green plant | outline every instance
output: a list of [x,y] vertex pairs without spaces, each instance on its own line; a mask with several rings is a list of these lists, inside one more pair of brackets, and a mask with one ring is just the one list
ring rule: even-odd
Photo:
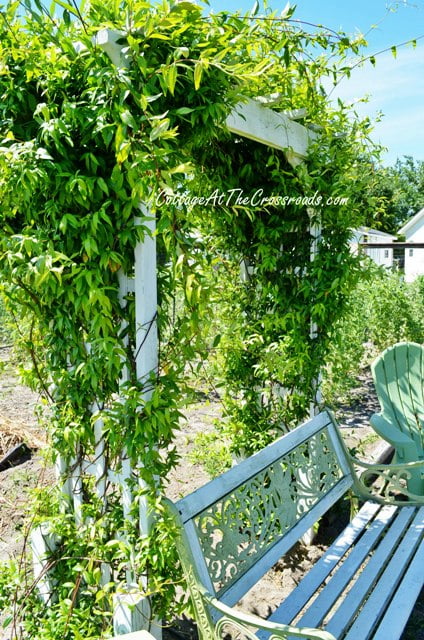
[[336,404],[345,398],[351,389],[356,386],[359,373],[382,351],[389,346],[403,340],[414,341],[420,343],[424,342],[424,300],[421,289],[423,283],[418,279],[412,283],[406,283],[399,271],[391,272],[378,267],[372,261],[367,261],[362,272],[362,276],[349,298],[344,314],[333,328],[329,356],[323,374],[323,391],[325,403]]
[[188,455],[189,461],[195,464],[201,464],[209,475],[213,478],[221,474],[232,466],[232,457],[228,446],[222,440],[221,434],[214,432],[209,433],[199,433],[195,436],[193,448]]
[[[31,637],[71,638],[85,619],[84,634],[103,633],[109,622],[109,596],[100,585],[100,563],[109,563],[114,574],[114,590],[125,584],[124,564],[134,569],[136,576],[148,577],[156,615],[170,615],[179,610],[174,585],[180,580],[169,535],[170,523],[163,520],[157,491],[178,457],[172,444],[187,383],[188,363],[200,363],[220,344],[229,429],[234,449],[252,450],[269,441],[307,411],[331,337],[331,330],[358,275],[358,265],[348,249],[349,228],[362,220],[362,196],[368,185],[367,162],[375,152],[368,145],[370,122],[351,118],[341,102],[336,109],[328,101],[321,83],[324,77],[336,78],[349,72],[346,56],[359,53],[364,41],[320,30],[313,34],[292,21],[293,8],[281,16],[269,13],[266,20],[224,12],[204,17],[202,8],[191,2],[157,4],[136,0],[127,3],[93,0],[80,10],[60,0],[63,13],[59,20],[37,2],[28,2],[23,16],[15,2],[5,7],[0,25],[1,46],[0,113],[2,141],[0,160],[0,268],[7,307],[20,324],[20,341],[32,364],[25,377],[51,404],[50,437],[54,453],[67,463],[61,481],[67,481],[76,463],[97,458],[95,428],[101,421],[106,466],[120,472],[125,455],[135,472],[129,482],[133,491],[132,518],[123,518],[121,493],[115,488],[101,497],[90,474],[81,473],[81,514],[58,494],[47,514],[61,536],[60,552],[51,571],[60,584],[57,604],[38,616],[31,615],[32,599],[20,612]],[[283,153],[226,133],[225,119],[239,100],[269,92],[270,85],[281,91],[280,110],[305,108],[304,125],[320,122],[320,138],[311,148],[307,165],[292,167]],[[149,216],[139,210],[147,202],[157,221],[160,364],[147,381],[137,377],[137,348],[134,294],[120,295],[119,274],[134,274],[134,247],[149,236]],[[269,200],[249,206],[226,200],[218,207],[185,204],[184,196],[242,189],[248,199],[260,188]],[[128,66],[118,69],[92,39],[101,26],[120,30]],[[151,537],[137,527],[138,503],[146,498],[156,517]],[[216,305],[221,304],[226,327],[221,340],[205,331]],[[310,223],[323,225],[316,256],[311,260]],[[252,276],[241,283],[236,275],[240,262],[246,262]],[[317,191],[323,202],[311,211],[307,199]],[[127,541],[115,547],[117,530]],[[311,337],[311,323],[318,327]]]

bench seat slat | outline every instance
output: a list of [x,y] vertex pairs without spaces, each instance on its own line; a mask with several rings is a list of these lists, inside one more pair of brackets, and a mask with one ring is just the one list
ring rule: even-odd
[[[268,620],[273,622],[289,624],[298,614],[316,592],[327,577],[361,534],[373,517],[382,509],[377,503],[367,502],[321,558],[315,564],[299,584],[287,597],[284,601],[271,615]],[[269,633],[264,631],[256,633],[260,640],[267,640]]]
[[372,636],[372,632],[378,620],[384,611],[403,576],[406,566],[414,555],[418,545],[422,539],[424,518],[424,507],[419,509],[414,520],[395,553],[389,562],[380,578],[378,585],[378,589],[374,589],[348,633],[345,637],[345,640],[366,640]]
[[373,640],[387,640],[391,637],[400,637],[403,630],[413,609],[416,600],[424,584],[424,540],[423,540],[401,584],[391,602],[377,631],[373,636]]
[[[354,616],[355,612],[366,598],[373,588],[384,568],[386,560],[396,548],[405,531],[416,513],[415,509],[409,507],[407,508],[402,508],[388,530],[378,547],[370,558],[342,603],[337,610],[326,627],[326,629],[337,637],[341,637],[344,632],[348,627]],[[318,623],[320,625],[324,616],[322,616]],[[325,589],[321,595],[325,597]],[[345,571],[342,566],[341,572]],[[345,584],[349,584],[347,580]]]
[[[367,593],[389,550],[396,547],[397,542],[414,515],[414,509],[403,510],[394,521],[386,532],[387,526],[396,512],[396,508],[387,508],[381,510],[377,517],[355,546],[343,564],[338,569],[299,622],[299,626],[320,626],[325,617],[351,580],[352,580],[363,563],[369,560],[367,567],[368,580],[363,580],[365,571],[354,585],[359,587],[353,596],[351,590],[344,602],[350,597],[350,604],[346,606],[341,619],[347,618],[352,610],[352,603],[355,603],[354,608],[356,608],[361,600],[360,594],[363,592]],[[380,544],[370,560],[369,556],[381,539],[383,533],[385,532],[384,545]],[[338,632],[328,630],[337,636]]]
[[269,550],[243,575],[231,586],[227,589],[219,593],[219,597],[222,602],[229,606],[234,606],[250,588],[254,586],[258,581],[285,553],[291,549],[294,545],[319,519],[336,501],[344,495],[351,485],[351,477],[344,477],[309,511]]

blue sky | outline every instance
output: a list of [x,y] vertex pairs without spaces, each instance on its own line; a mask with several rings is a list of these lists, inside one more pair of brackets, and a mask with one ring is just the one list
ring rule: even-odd
[[[369,63],[353,72],[351,78],[343,82],[338,89],[338,95],[347,101],[359,99],[365,95],[370,96],[367,105],[358,105],[358,111],[363,115],[369,115],[373,120],[381,111],[383,115],[381,122],[376,123],[373,138],[388,148],[383,157],[384,164],[393,164],[398,156],[409,155],[424,161],[424,0],[409,0],[397,2],[387,2],[383,0],[300,0],[291,3],[296,5],[295,18],[316,24],[322,24],[333,29],[341,29],[350,34],[360,32],[366,35],[370,54],[415,38],[419,39],[415,50],[411,45],[398,48],[396,60],[390,52],[378,54],[375,68]],[[254,5],[254,0],[210,0],[210,8],[215,11],[225,10],[246,12]],[[287,1],[270,0],[270,7],[282,11]]]

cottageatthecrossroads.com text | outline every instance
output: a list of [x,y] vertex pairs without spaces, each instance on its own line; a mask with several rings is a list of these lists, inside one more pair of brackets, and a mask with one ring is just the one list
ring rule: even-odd
[[239,188],[234,188],[224,192],[217,189],[208,195],[196,196],[186,192],[181,194],[170,193],[165,190],[160,191],[157,195],[155,201],[156,206],[161,207],[169,205],[184,206],[192,207],[195,206],[211,206],[215,207],[220,206],[249,206],[254,207],[277,206],[284,207],[293,206],[306,206],[310,207],[331,206],[340,206],[347,205],[349,201],[349,197],[335,196],[329,196],[325,197],[317,192],[310,196],[265,195],[262,188],[258,189],[253,193],[246,195],[243,189]]

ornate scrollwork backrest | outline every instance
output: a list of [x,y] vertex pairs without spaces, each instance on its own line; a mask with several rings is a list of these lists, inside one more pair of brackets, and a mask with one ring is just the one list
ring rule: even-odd
[[343,475],[327,429],[325,428],[283,456],[198,514],[193,520],[212,583],[217,594],[232,585],[317,504],[320,499],[334,487]]

